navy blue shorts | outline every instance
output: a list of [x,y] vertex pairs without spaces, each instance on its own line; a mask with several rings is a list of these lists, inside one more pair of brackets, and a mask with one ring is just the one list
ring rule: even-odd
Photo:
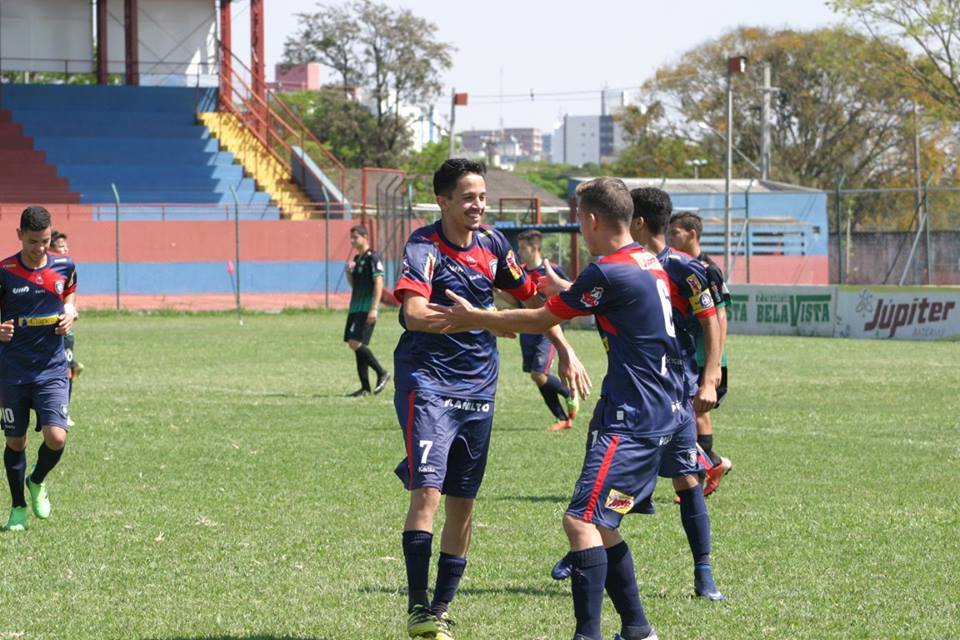
[[67,422],[69,407],[68,384],[67,378],[63,377],[42,382],[19,385],[0,384],[0,404],[2,411],[0,418],[0,425],[6,437],[24,437],[28,431],[31,409],[36,413],[39,426],[56,426],[68,431]]
[[707,469],[701,464],[701,460],[698,454],[696,421],[691,403],[684,411],[684,416],[677,430],[664,450],[660,464],[659,475],[665,478],[673,478],[689,475],[705,473]]
[[531,335],[525,334],[520,336],[520,342],[522,357],[522,368],[523,372],[538,372],[548,374],[550,373],[555,353],[555,349],[550,340],[543,336],[539,335]]
[[395,408],[403,432],[406,455],[395,471],[408,490],[430,487],[440,490],[443,494],[465,498],[476,498],[484,475],[494,414],[494,401],[490,400],[444,397],[427,391],[403,389],[397,387],[395,393]]

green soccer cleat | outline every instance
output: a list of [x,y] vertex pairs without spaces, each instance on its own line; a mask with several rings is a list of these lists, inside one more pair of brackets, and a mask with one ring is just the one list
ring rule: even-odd
[[580,403],[579,402],[579,398],[576,390],[571,390],[570,397],[565,398],[567,413],[571,421],[575,418],[579,410]]
[[436,616],[431,612],[429,608],[420,604],[416,604],[408,615],[407,630],[408,634],[411,638],[415,638],[419,636],[425,636],[434,637],[440,631],[440,622]]
[[10,513],[7,523],[4,528],[4,530],[13,532],[20,531],[24,531],[28,529],[27,521],[28,515],[26,507],[12,507]]
[[49,518],[51,507],[45,483],[36,484],[28,477],[26,481],[26,485],[30,495],[30,500],[32,511],[37,518],[44,519]]

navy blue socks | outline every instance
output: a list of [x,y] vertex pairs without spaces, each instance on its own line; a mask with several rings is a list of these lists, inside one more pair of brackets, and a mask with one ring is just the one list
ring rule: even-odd
[[711,546],[710,522],[701,486],[697,484],[694,488],[676,492],[680,499],[680,507],[681,521],[686,534],[693,558],[695,564],[709,564],[709,557]]
[[433,613],[438,616],[447,610],[456,593],[461,578],[467,565],[467,558],[455,556],[441,552],[438,561],[438,571],[434,596],[431,606]]
[[56,465],[59,461],[63,453],[64,449],[55,450],[48,448],[45,442],[42,442],[38,450],[38,456],[36,465],[30,477],[31,481],[37,484],[41,484],[47,475]]
[[7,446],[4,450],[4,464],[12,498],[12,507],[26,507],[26,503],[24,493],[24,487],[27,459],[25,450],[16,451]]
[[419,604],[425,607],[429,605],[427,596],[428,586],[429,568],[433,534],[425,531],[403,531],[403,549],[407,575],[408,589],[408,612],[412,610],[415,605]]
[[601,546],[577,551],[572,551],[567,555],[573,566],[571,584],[576,622],[576,633],[585,639],[601,640],[601,616],[605,584],[607,579],[607,551]]
[[[626,541],[606,549],[608,567],[605,588],[621,618],[623,628],[634,632],[629,634],[643,639],[650,633],[650,625],[643,611],[636,579],[633,558]],[[621,636],[626,640],[631,639],[622,632]]]

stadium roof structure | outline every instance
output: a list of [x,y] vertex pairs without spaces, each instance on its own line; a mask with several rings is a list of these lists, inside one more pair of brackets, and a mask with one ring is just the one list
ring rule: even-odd
[[[644,187],[656,187],[674,194],[688,193],[693,194],[725,194],[725,179],[678,179],[656,178],[621,178],[629,189]],[[792,184],[767,180],[733,179],[730,184],[731,193],[745,193],[749,189],[751,193],[800,192],[817,193],[822,193],[822,190],[810,188]],[[593,177],[578,177],[570,177],[569,184],[569,189],[572,196],[577,184],[593,179]]]

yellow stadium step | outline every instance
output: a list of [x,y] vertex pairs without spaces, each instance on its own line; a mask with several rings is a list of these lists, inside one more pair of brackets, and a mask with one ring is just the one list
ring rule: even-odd
[[214,112],[198,113],[199,121],[208,128],[213,136],[218,140],[222,148],[233,153],[249,175],[257,182],[258,186],[268,193],[278,205],[285,216],[291,219],[307,219],[311,218],[309,205],[310,199],[292,179],[281,163],[269,153],[251,131],[242,125],[238,118],[232,113]]

